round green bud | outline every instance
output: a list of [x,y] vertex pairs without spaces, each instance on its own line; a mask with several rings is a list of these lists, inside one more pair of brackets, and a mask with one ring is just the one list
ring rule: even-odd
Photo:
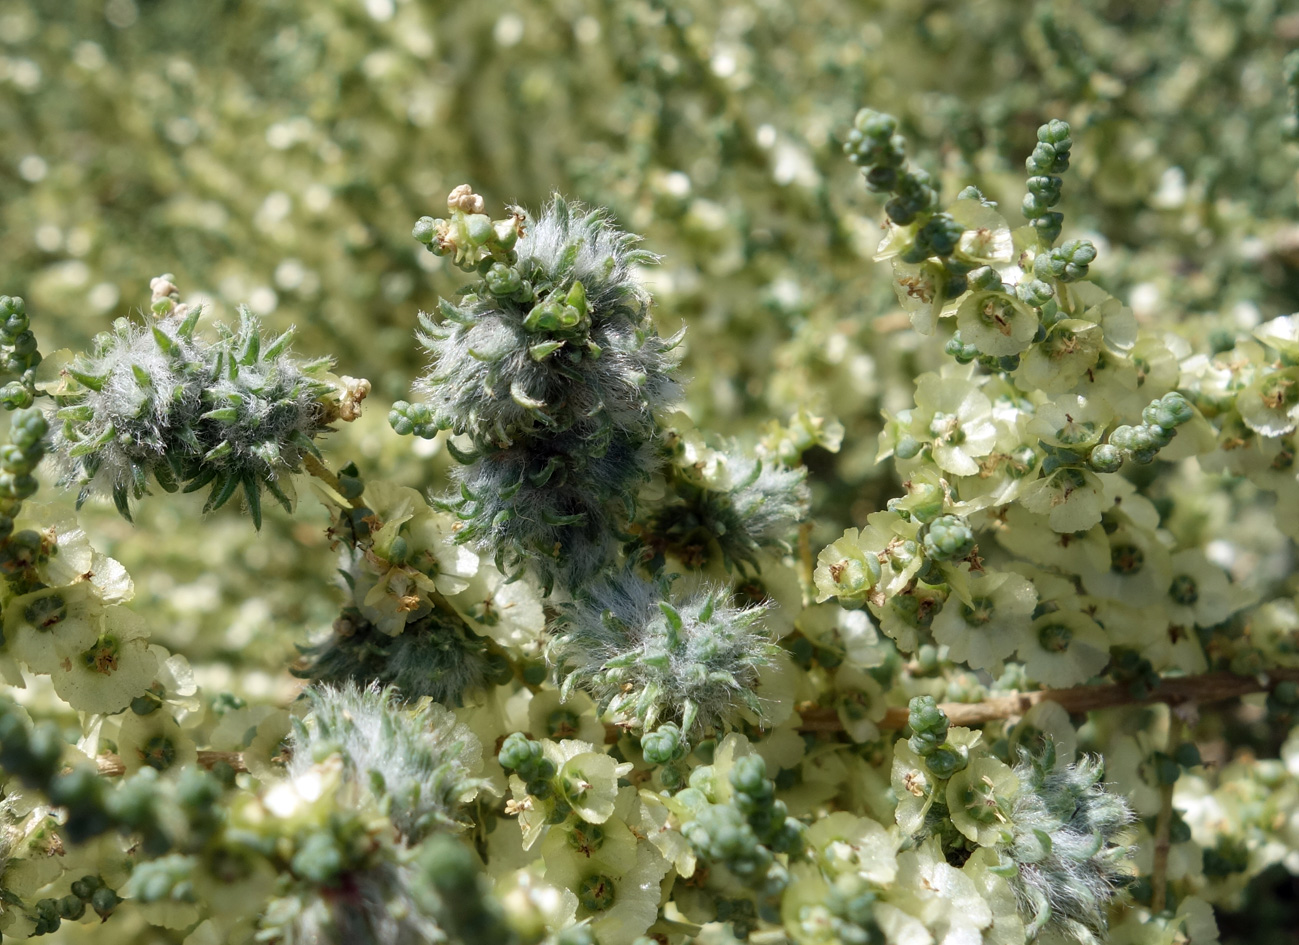
[[498,761],[504,769],[519,771],[522,777],[524,771],[532,771],[542,759],[542,747],[540,743],[531,741],[523,732],[514,732],[507,737],[498,753]]
[[956,560],[966,557],[974,550],[976,543],[974,533],[964,518],[956,515],[943,515],[934,520],[929,526],[923,538],[923,545],[926,556],[935,560]]
[[1054,298],[1054,288],[1050,283],[1037,278],[1021,282],[1016,287],[1016,296],[1026,304],[1036,307],[1041,307]]
[[438,234],[445,222],[429,216],[422,216],[413,227],[412,236],[418,241],[426,245],[434,244]]
[[923,444],[908,435],[902,435],[898,440],[894,449],[895,454],[901,459],[910,459],[918,455],[922,448]]
[[971,288],[977,291],[999,291],[1003,288],[1000,274],[990,266],[981,266],[968,273],[967,279]]
[[495,296],[502,297],[513,295],[522,287],[523,282],[522,277],[518,270],[501,262],[494,262],[483,277],[489,291]]
[[642,751],[646,760],[651,764],[664,765],[683,757],[689,750],[688,745],[684,740],[678,726],[670,722],[662,725],[655,731],[644,735],[641,740]]
[[[932,696],[918,696],[911,699],[908,706],[908,724],[913,732],[913,736],[925,739],[925,744],[935,747],[945,741],[950,723],[948,717]],[[928,754],[933,748],[929,747],[925,752],[917,750],[917,754]]]
[[34,403],[34,395],[28,387],[20,382],[14,381],[0,387],[0,405],[9,410],[26,409]]
[[1053,145],[1057,151],[1068,151],[1072,145],[1070,125],[1065,121],[1058,119],[1052,119],[1037,129],[1037,135],[1039,142]]
[[968,761],[965,755],[949,744],[943,744],[935,747],[925,758],[926,767],[938,778],[947,779],[967,766]]
[[1179,426],[1191,420],[1194,414],[1193,408],[1183,395],[1176,390],[1165,395],[1160,402],[1162,408],[1161,419],[1168,419],[1170,423],[1159,423],[1161,427]]
[[766,778],[766,765],[761,755],[753,754],[737,759],[729,775],[730,784],[737,792],[757,798],[770,798],[774,786]]
[[1111,443],[1103,443],[1093,447],[1089,455],[1088,462],[1092,469],[1099,473],[1114,473],[1123,465],[1123,451]]
[[71,887],[72,894],[77,896],[83,900],[89,900],[95,890],[100,889],[103,885],[103,880],[97,875],[91,875],[87,874],[80,879],[72,882]]
[[117,895],[115,891],[105,886],[100,886],[93,891],[90,898],[90,905],[101,918],[108,918],[122,901]]

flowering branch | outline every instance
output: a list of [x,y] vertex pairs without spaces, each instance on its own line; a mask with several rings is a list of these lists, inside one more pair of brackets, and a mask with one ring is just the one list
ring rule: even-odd
[[[940,706],[954,725],[971,727],[1022,715],[1039,702],[1050,701],[1058,703],[1071,713],[1081,713],[1125,705],[1201,703],[1212,703],[1260,692],[1268,692],[1283,681],[1299,682],[1299,669],[1274,669],[1264,674],[1248,675],[1220,672],[1164,679],[1155,690],[1144,695],[1134,695],[1128,684],[1095,685],[1010,693],[974,703],[944,703]],[[840,732],[843,727],[835,708],[817,706],[801,710],[802,720],[800,730],[807,732]],[[907,725],[908,709],[904,706],[893,706],[877,724],[880,729],[901,729]]]

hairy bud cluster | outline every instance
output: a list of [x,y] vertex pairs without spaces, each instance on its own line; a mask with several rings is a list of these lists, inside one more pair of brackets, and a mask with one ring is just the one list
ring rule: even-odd
[[575,687],[588,690],[613,717],[649,731],[660,719],[679,719],[681,731],[689,737],[697,726],[705,731],[730,720],[739,704],[760,715],[762,708],[753,690],[761,667],[770,661],[776,650],[761,625],[764,606],[736,607],[728,605],[722,592],[709,589],[670,603],[666,582],[648,582],[626,571],[588,587],[580,599],[565,605],[550,653],[562,680],[565,695]]
[[296,723],[290,776],[298,776],[334,754],[341,756],[347,781],[361,797],[384,807],[398,833],[407,843],[418,843],[435,830],[458,827],[457,811],[482,785],[475,777],[480,761],[480,747],[475,736],[444,707],[433,701],[414,706],[401,703],[393,690],[351,684],[315,686],[305,692],[311,708],[305,722]]
[[434,359],[432,369],[415,387],[427,398],[425,404],[396,403],[390,419],[396,431],[429,436],[442,428],[471,439],[470,452],[451,447],[462,463],[460,495],[448,502],[465,523],[460,539],[482,542],[507,573],[531,565],[547,584],[574,585],[595,572],[613,552],[612,534],[656,460],[649,446],[656,432],[655,416],[678,395],[673,373],[679,337],[660,338],[649,317],[649,297],[634,278],[634,267],[655,262],[653,254],[635,248],[638,238],[615,229],[603,211],[587,211],[556,197],[536,220],[517,219],[522,236],[502,243],[482,213],[465,214],[459,187],[450,202],[452,221],[430,221],[429,249],[464,256],[454,241],[482,238],[477,268],[482,279],[456,302],[442,301],[439,320],[423,315],[420,339]]
[[67,467],[65,481],[81,485],[81,502],[96,490],[110,493],[121,515],[130,519],[130,499],[140,499],[154,482],[166,491],[210,489],[207,509],[217,509],[242,490],[255,523],[260,527],[262,490],[291,510],[293,492],[286,475],[299,471],[304,455],[317,453],[314,441],[340,413],[340,398],[354,400],[357,392],[337,386],[327,377],[328,359],[302,362],[288,353],[293,329],[273,339],[263,336],[256,316],[242,307],[237,331],[221,325],[215,343],[194,335],[201,309],[171,304],[147,327],[120,319],[64,371],[74,383],[70,392],[59,395],[54,447]]
[[1074,765],[1057,765],[1054,749],[1050,747],[1039,757],[1025,755],[1014,770],[1022,785],[1009,810],[1014,839],[1004,850],[1016,866],[1010,877],[1031,935],[1050,928],[1083,942],[1094,941],[1106,931],[1108,906],[1130,882],[1133,874],[1129,861],[1132,851],[1128,828],[1135,818],[1123,796],[1105,790],[1103,763],[1087,758]]

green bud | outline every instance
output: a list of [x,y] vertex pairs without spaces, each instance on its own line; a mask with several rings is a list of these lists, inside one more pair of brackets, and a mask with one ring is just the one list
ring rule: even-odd
[[925,759],[926,766],[937,778],[948,779],[967,766],[968,760],[965,753],[948,744],[935,746]]
[[675,723],[669,722],[662,725],[655,731],[645,734],[640,741],[645,760],[656,765],[666,765],[675,760],[679,760],[689,753],[689,746],[683,737],[679,727]]
[[933,560],[958,560],[967,556],[975,549],[976,541],[972,530],[963,517],[955,515],[945,515],[937,518],[929,526],[924,535],[923,546],[926,555]]
[[1123,453],[1121,449],[1111,443],[1102,443],[1094,447],[1090,452],[1088,462],[1092,469],[1099,473],[1114,473],[1123,465]]

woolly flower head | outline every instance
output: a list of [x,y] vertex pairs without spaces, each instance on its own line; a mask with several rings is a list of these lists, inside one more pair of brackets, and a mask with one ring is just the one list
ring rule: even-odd
[[696,566],[714,543],[729,567],[757,569],[759,553],[764,550],[789,553],[791,532],[807,513],[811,502],[804,467],[788,467],[775,459],[764,460],[732,446],[724,450],[705,447],[699,438],[674,432],[668,433],[674,495],[653,513],[650,534],[667,545],[687,564]]
[[293,504],[287,474],[297,471],[306,452],[316,452],[313,442],[334,419],[355,417],[355,402],[365,393],[327,375],[328,360],[301,362],[287,352],[293,329],[274,339],[263,338],[257,319],[243,307],[237,331],[222,325],[215,343],[194,336],[201,309],[154,304],[160,317],[144,327],[119,318],[112,331],[99,334],[91,351],[78,357],[65,371],[73,389],[59,395],[54,448],[64,459],[67,481],[80,484],[82,502],[93,491],[110,492],[120,513],[130,518],[129,502],[146,494],[152,481],[167,491],[192,491],[211,486],[208,508],[217,508],[242,490],[256,524],[260,525],[260,499],[263,488],[288,509]]
[[477,865],[474,854],[450,836],[435,836],[410,855],[398,855],[348,871],[344,882],[301,883],[287,894],[272,900],[259,920],[260,936],[285,945],[421,945],[426,942],[465,945],[488,942],[510,945],[518,941]]
[[683,731],[708,730],[730,721],[741,707],[761,715],[761,706],[754,692],[760,670],[778,652],[762,625],[765,606],[734,607],[727,604],[725,592],[713,587],[676,601],[669,600],[667,581],[648,582],[627,570],[586,587],[578,599],[565,605],[550,653],[567,692],[575,688],[587,689],[617,721],[650,730],[662,719],[680,719]]
[[492,668],[485,640],[469,630],[459,618],[453,618],[437,608],[405,624],[397,635],[390,635],[365,619],[355,607],[344,609],[327,638],[302,650],[302,659],[293,674],[322,683],[393,686],[404,701],[426,698],[457,707],[471,694],[484,688]]
[[345,781],[359,795],[358,801],[372,801],[385,809],[398,833],[409,843],[418,843],[436,829],[459,826],[455,816],[460,806],[476,794],[482,783],[475,777],[481,766],[481,747],[476,737],[445,708],[434,701],[406,707],[397,700],[393,690],[347,684],[318,686],[305,690],[310,709],[304,722],[295,723],[290,777],[302,777],[315,764],[336,753],[342,757]]
[[422,219],[415,232],[436,253],[454,257],[483,277],[454,303],[443,299],[439,319],[422,314],[420,339],[433,359],[430,371],[415,385],[425,403],[396,403],[389,419],[398,432],[430,436],[447,429],[472,441],[468,452],[452,441],[449,448],[461,463],[460,492],[445,503],[465,522],[459,540],[479,543],[509,573],[531,565],[546,585],[576,586],[588,580],[614,553],[609,537],[629,512],[639,486],[659,462],[652,448],[657,417],[678,395],[675,372],[679,337],[660,338],[649,315],[649,296],[635,279],[635,267],[655,262],[655,256],[635,247],[640,238],[615,229],[604,211],[588,211],[556,196],[535,221],[521,212],[494,224],[482,213],[482,200],[458,187],[449,201],[451,221]]
[[659,338],[649,317],[649,297],[634,276],[634,267],[657,261],[653,254],[634,248],[639,238],[616,229],[603,211],[587,211],[556,196],[537,220],[526,220],[511,263],[500,259],[486,268],[483,281],[456,303],[441,303],[441,325],[425,316],[421,338],[434,360],[431,370],[415,387],[426,396],[436,426],[470,436],[478,447],[506,448],[522,437],[548,436],[576,428],[588,436],[608,427],[648,437],[654,430],[654,412],[676,397],[674,339]]
[[633,492],[648,476],[656,461],[650,443],[615,434],[597,452],[578,435],[568,434],[542,444],[528,444],[486,453],[471,465],[457,470],[461,491],[454,501],[445,504],[464,522],[457,540],[477,542],[493,555],[497,569],[511,575],[530,565],[548,591],[557,583],[565,587],[580,586],[610,561],[616,550],[616,538],[631,510]]
[[1009,876],[1032,938],[1045,929],[1090,945],[1105,938],[1108,906],[1130,882],[1132,845],[1128,829],[1135,817],[1124,798],[1105,789],[1102,761],[1085,758],[1076,764],[1057,765],[1054,747],[1050,742],[1039,757],[1023,753],[1015,771],[1021,785],[1008,814],[1013,830],[1013,840],[1003,849],[1017,869]]

